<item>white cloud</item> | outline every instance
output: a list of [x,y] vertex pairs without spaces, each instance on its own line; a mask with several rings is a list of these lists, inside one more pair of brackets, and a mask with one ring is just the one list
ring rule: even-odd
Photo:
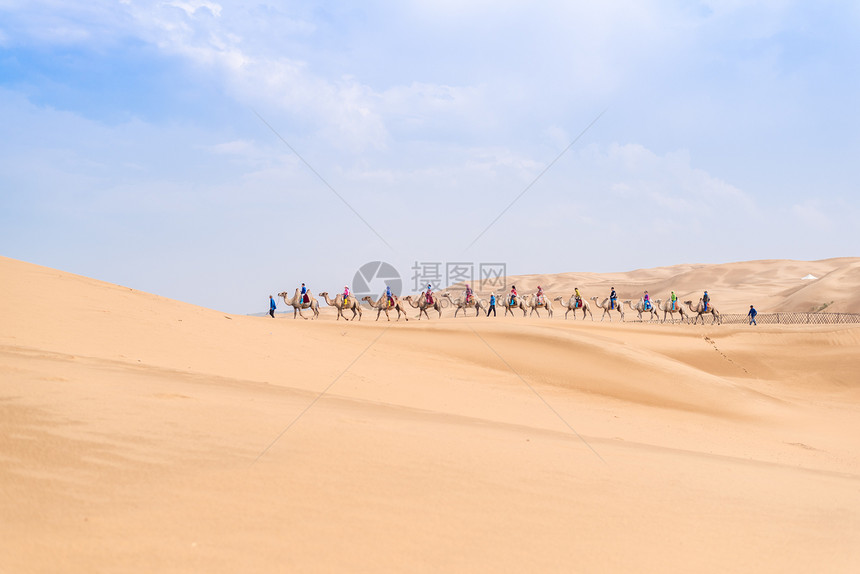
[[825,212],[821,201],[817,199],[810,199],[806,201],[792,205],[790,210],[796,221],[805,228],[809,228],[817,230],[824,230],[829,228],[833,225],[833,221]]
[[[71,3],[5,0],[1,9],[11,22],[0,34],[0,45],[35,46],[47,53],[80,47],[76,52],[117,55],[106,71],[121,67],[123,45],[146,46],[134,56],[159,54],[150,61],[130,60],[129,67],[168,64],[201,81],[177,87],[174,76],[150,89],[215,110],[200,119],[165,112],[169,119],[138,120],[135,98],[119,98],[120,120],[102,124],[75,113],[76,98],[63,99],[65,81],[74,92],[77,75],[51,78],[49,106],[0,93],[6,111],[3,188],[23,191],[57,215],[69,206],[84,225],[111,238],[110,215],[124,215],[122,232],[144,235],[164,219],[183,216],[200,228],[196,244],[166,225],[164,235],[186,247],[174,266],[199,256],[197,267],[189,270],[187,300],[207,265],[218,263],[206,242],[221,241],[250,268],[266,268],[270,254],[259,246],[280,241],[287,223],[292,235],[324,235],[316,246],[329,260],[308,252],[304,273],[329,274],[334,256],[347,260],[343,237],[373,252],[380,243],[301,161],[252,115],[255,109],[391,242],[408,254],[430,251],[434,257],[461,256],[464,246],[518,195],[601,109],[610,109],[487,233],[469,257],[503,258],[541,272],[567,261],[570,246],[577,246],[577,269],[618,269],[701,259],[702,243],[721,257],[744,258],[751,228],[760,229],[761,245],[790,245],[797,228],[846,228],[846,209],[803,199],[804,186],[791,181],[797,172],[817,181],[822,167],[794,148],[814,136],[811,149],[829,141],[816,110],[800,101],[782,73],[787,54],[782,43],[801,10],[786,2],[710,2],[710,10],[655,1],[611,3],[427,2],[258,5],[200,0]],[[842,190],[855,188],[854,174],[835,159],[828,174]],[[808,70],[830,57],[824,46],[808,51],[799,43]],[[67,224],[58,222],[69,237],[66,253],[86,253]],[[841,240],[821,245],[858,245],[844,232]],[[655,238],[671,252],[644,249]],[[801,117],[815,131],[806,133],[792,120]],[[781,156],[766,170],[761,155]],[[827,92],[850,94],[857,91],[828,86]],[[318,234],[324,223],[338,232]]]
[[177,7],[185,12],[188,17],[194,17],[197,11],[205,8],[213,15],[216,17],[220,17],[222,8],[219,4],[202,0],[192,0],[183,2],[176,1],[163,3],[166,5]]
[[620,144],[614,143],[604,150],[594,147],[579,154],[577,169],[582,171],[589,180],[603,183],[611,196],[625,202],[643,207],[648,206],[671,213],[702,219],[712,219],[714,214],[737,211],[750,212],[755,209],[755,203],[751,196],[737,187],[693,166],[688,150],[681,150],[660,155],[639,144]]

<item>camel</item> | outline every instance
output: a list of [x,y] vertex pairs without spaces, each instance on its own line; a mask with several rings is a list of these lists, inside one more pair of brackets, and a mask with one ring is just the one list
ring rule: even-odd
[[285,304],[293,306],[294,312],[294,320],[297,314],[306,320],[307,318],[302,315],[301,310],[310,308],[314,315],[314,319],[319,318],[319,303],[308,290],[307,294],[309,301],[308,303],[300,303],[300,299],[301,297],[299,289],[297,288],[293,297],[288,300],[286,291],[279,293],[278,296],[284,298]]
[[547,312],[549,317],[552,318],[553,312],[551,301],[543,294],[543,303],[538,303],[537,297],[527,294],[524,297],[524,303],[526,307],[530,309],[529,317],[536,312],[539,318],[539,309],[544,308]]
[[671,301],[662,302],[662,299],[656,299],[654,302],[656,308],[664,312],[664,317],[662,322],[665,322],[667,314],[671,314],[673,325],[675,321],[674,316],[675,312],[679,313],[681,318],[681,322],[686,322],[688,318],[687,313],[683,306],[680,302],[676,302],[674,311],[672,308]]
[[505,308],[505,317],[509,312],[513,315],[514,314],[513,309],[518,308],[522,310],[524,318],[526,315],[526,306],[523,297],[518,295],[516,299],[516,304],[511,306],[510,301],[510,295],[508,294],[497,298],[497,303]]
[[397,319],[399,322],[401,312],[408,322],[407,312],[401,301],[396,297],[392,297],[395,305],[389,306],[387,297],[384,293],[376,302],[369,295],[362,298],[363,301],[367,301],[371,307],[377,309],[377,321],[378,321],[381,313],[385,312],[388,320],[390,321],[389,310],[396,310],[398,314]]
[[[612,319],[610,305],[610,298],[605,298],[602,303],[598,303],[598,297],[594,296],[589,299],[594,301],[596,306],[602,308],[604,312],[601,319],[602,322],[608,313],[611,323]],[[615,310],[619,312],[621,316],[621,320],[624,321],[624,315],[623,304],[619,304],[616,300]]]
[[645,308],[644,300],[640,299],[634,307],[631,300],[626,300],[623,302],[628,304],[632,310],[637,311],[639,320],[642,321],[643,319],[642,314],[645,312],[650,312],[650,316],[649,321],[657,319],[659,320],[659,315],[657,310],[654,304],[652,303],[649,310]]
[[417,303],[414,301],[411,295],[404,297],[404,300],[408,302],[414,308],[419,308],[419,314],[418,319],[420,320],[422,313],[429,319],[429,316],[427,312],[428,307],[436,310],[441,318],[442,312],[442,308],[438,296],[433,296],[433,304],[427,303],[426,294],[422,293],[417,296]]
[[483,302],[474,295],[469,302],[464,302],[462,298],[452,299],[449,293],[444,293],[440,296],[446,298],[456,307],[454,317],[456,317],[460,309],[464,310],[464,317],[466,314],[466,310],[470,308],[476,308],[476,317],[480,315],[483,310],[485,314],[487,310]]
[[362,313],[360,302],[354,297],[350,297],[345,307],[344,307],[343,294],[339,293],[336,296],[334,300],[331,300],[327,292],[322,292],[318,294],[325,299],[327,304],[336,308],[337,310],[337,321],[342,317],[348,321],[349,319],[343,313],[344,308],[352,311],[353,313],[352,319],[355,319],[357,315],[359,320],[361,319]]
[[721,325],[721,316],[718,310],[711,304],[706,311],[704,308],[704,304],[702,299],[700,298],[698,303],[695,309],[692,305],[692,301],[685,301],[684,303],[688,306],[691,313],[696,313],[696,317],[694,317],[694,326],[701,316],[704,325],[704,314],[712,313],[712,324],[716,323]]
[[[566,308],[565,315],[566,320],[568,313],[573,312],[574,319],[576,319],[576,300],[574,296],[570,297],[569,301],[565,302],[563,297],[559,296],[554,298],[555,301],[559,301],[562,307]],[[591,316],[592,322],[594,319],[589,304],[585,299],[581,299],[581,308],[583,312],[583,320],[585,319],[586,313]]]

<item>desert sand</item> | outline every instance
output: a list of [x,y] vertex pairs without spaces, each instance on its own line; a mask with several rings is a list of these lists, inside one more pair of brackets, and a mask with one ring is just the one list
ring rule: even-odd
[[[406,322],[336,321],[330,311],[317,321],[231,315],[0,256],[0,572],[856,572],[860,566],[860,326],[666,325],[535,318],[450,318]],[[815,262],[752,262],[714,266],[687,265],[621,274],[568,274],[521,278],[541,284],[551,297],[578,284],[586,296],[602,294],[610,281],[626,299],[643,289],[694,294],[707,287],[726,312],[743,312],[753,302],[761,310],[808,310],[828,302],[828,310],[857,311],[860,260],[838,259]]]
[[[827,312],[860,313],[860,258],[834,258],[818,261],[765,260],[723,264],[688,264],[618,273],[563,273],[551,275],[539,274],[510,277],[508,281],[517,285],[520,292],[533,292],[538,284],[551,295],[570,296],[577,286],[584,297],[599,296],[601,300],[609,296],[612,287],[616,288],[620,300],[639,300],[647,289],[653,299],[668,300],[670,291],[674,290],[680,301],[691,300],[696,304],[704,290],[708,290],[714,304],[724,313],[746,313],[752,303],[759,312]],[[803,279],[809,275],[816,279]]]

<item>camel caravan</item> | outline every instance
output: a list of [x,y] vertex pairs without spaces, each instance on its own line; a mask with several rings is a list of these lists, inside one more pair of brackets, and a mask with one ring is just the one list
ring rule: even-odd
[[[613,286],[609,297],[593,296],[587,299],[581,295],[578,288],[569,296],[548,297],[539,286],[535,293],[518,294],[515,286],[505,295],[492,294],[487,298],[478,298],[467,284],[464,295],[456,298],[448,290],[435,292],[430,288],[416,295],[397,296],[391,293],[390,287],[377,298],[366,296],[361,297],[351,294],[347,286],[333,298],[325,291],[318,294],[329,307],[334,307],[337,313],[336,320],[362,320],[363,307],[376,311],[376,322],[384,315],[387,321],[400,320],[401,316],[408,322],[410,313],[419,321],[423,318],[431,320],[431,311],[436,319],[442,318],[444,308],[453,307],[455,319],[462,313],[465,318],[474,310],[474,317],[496,315],[496,306],[504,308],[504,316],[516,316],[519,310],[523,317],[540,316],[543,310],[548,318],[553,318],[553,302],[564,309],[564,320],[571,314],[575,321],[579,312],[583,321],[589,318],[594,321],[594,311],[602,310],[600,321],[607,319],[611,322],[616,314],[622,323],[625,319],[625,310],[636,313],[636,320],[642,322],[676,323],[676,319],[682,323],[705,324],[705,315],[711,315],[711,324],[722,324],[720,312],[711,305],[707,290],[694,306],[692,299],[680,303],[673,290],[667,300],[659,299],[651,300],[647,290],[639,300],[628,299],[620,300]],[[278,294],[293,311],[293,318],[316,319],[320,317],[320,304],[303,283],[291,297],[286,291]],[[310,310],[311,317],[303,315],[302,310]]]

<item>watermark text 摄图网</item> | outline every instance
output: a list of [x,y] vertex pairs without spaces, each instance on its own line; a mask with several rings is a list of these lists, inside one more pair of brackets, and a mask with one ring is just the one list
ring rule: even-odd
[[429,261],[415,261],[412,270],[413,290],[418,291],[425,289],[428,285],[434,290],[461,283],[466,283],[476,290],[481,291],[504,289],[507,279],[506,264],[502,262],[476,262],[455,261],[451,262]]

